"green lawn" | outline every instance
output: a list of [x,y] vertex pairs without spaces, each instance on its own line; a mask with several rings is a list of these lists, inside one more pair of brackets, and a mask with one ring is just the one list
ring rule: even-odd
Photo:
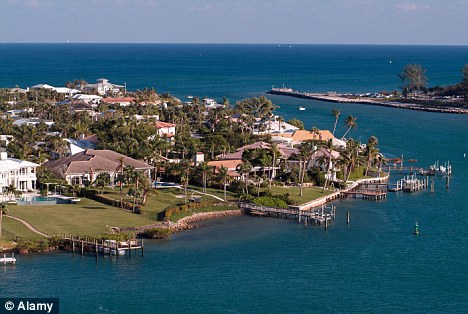
[[[149,219],[157,219],[157,214],[163,211],[164,209],[184,204],[184,190],[176,188],[161,188],[157,189],[152,189],[148,195],[146,205],[142,207],[142,215]],[[192,194],[196,196],[201,196],[201,202],[220,202],[219,200],[209,196],[205,196],[189,190],[195,190],[201,192],[202,188],[195,186],[188,186],[187,196],[188,200]],[[103,194],[106,196],[118,200],[120,199],[119,190],[108,190]],[[207,188],[207,193],[217,196],[223,199],[225,193],[221,190],[211,188]],[[236,194],[227,191],[227,200],[233,200],[237,199]],[[133,202],[133,198],[125,195],[123,197],[123,201]],[[129,189],[124,189],[125,194]]]
[[24,219],[37,229],[43,232],[51,235],[54,233],[67,233],[87,235],[91,236],[109,232],[111,227],[135,226],[152,224],[154,221],[148,219],[141,215],[134,214],[126,210],[106,205],[87,199],[83,199],[79,204],[42,206],[9,206],[8,209],[10,215]]
[[[333,193],[333,191],[325,190],[322,194],[322,188],[318,187],[303,187],[303,197],[300,196],[300,187],[288,187],[272,186],[271,190],[270,190],[273,195],[282,195],[289,192],[289,197],[295,201],[296,201],[298,205],[314,200],[329,194]],[[261,191],[267,191],[267,188],[262,188]]]
[[[24,239],[34,239],[43,238],[39,234],[35,233],[29,229],[22,223],[21,222],[11,218],[4,216],[3,218],[3,222],[2,229],[7,231],[15,235],[16,236],[21,237]],[[6,234],[2,234],[4,238],[8,238],[10,235]]]

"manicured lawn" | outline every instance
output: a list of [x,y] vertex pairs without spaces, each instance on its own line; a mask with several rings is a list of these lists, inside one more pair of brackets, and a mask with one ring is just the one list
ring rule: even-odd
[[134,214],[126,210],[106,205],[88,199],[84,199],[78,204],[42,206],[9,206],[8,209],[10,215],[24,219],[37,229],[43,232],[51,235],[54,233],[68,233],[86,235],[92,236],[104,233],[108,233],[111,227],[135,226],[152,224],[154,221],[148,219],[141,215]]
[[[289,192],[289,197],[297,202],[298,205],[314,200],[329,194],[333,193],[333,191],[325,190],[322,194],[322,188],[318,187],[303,187],[303,197],[300,196],[300,187],[288,187],[272,186],[271,190],[270,190],[273,195],[282,195]],[[267,188],[262,188],[261,191],[267,191]]]
[[[21,237],[24,239],[34,239],[43,238],[39,234],[35,233],[29,229],[22,223],[21,222],[11,218],[4,216],[3,219],[3,227],[2,229],[14,234],[16,236]],[[8,237],[11,235],[4,234],[4,237]]]
[[233,210],[238,209],[237,207],[233,206],[229,206],[225,205],[227,206],[210,206],[194,209],[193,211],[189,212],[182,212],[173,214],[170,219],[171,221],[176,222],[180,219],[181,219],[187,216],[190,216],[195,213],[208,212],[220,211]]
[[[160,188],[151,190],[147,197],[146,205],[142,207],[142,215],[149,219],[157,219],[157,215],[165,209],[171,207],[184,204],[184,190],[176,188]],[[196,196],[201,196],[201,202],[221,202],[218,199],[189,191],[191,190],[202,191],[202,187],[193,186],[189,186],[187,192],[187,200],[193,195]],[[119,190],[108,190],[103,194],[106,196],[118,200],[120,199]],[[221,190],[211,188],[207,188],[207,193],[220,197],[222,200],[224,197],[224,192]],[[227,191],[227,200],[233,200],[237,199],[236,194]],[[126,195],[123,195],[123,201],[133,202],[133,198]],[[124,189],[124,194],[128,191],[128,189]]]

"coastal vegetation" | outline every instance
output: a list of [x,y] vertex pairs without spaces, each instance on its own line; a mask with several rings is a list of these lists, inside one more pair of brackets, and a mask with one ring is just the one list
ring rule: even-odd
[[[70,153],[67,140],[92,135],[98,139],[96,149],[108,149],[149,164],[152,168],[149,178],[125,163],[123,158],[118,159],[114,183],[108,173],[99,173],[90,180],[83,180],[83,184],[71,184],[56,177],[49,168],[42,166],[37,170],[38,186],[46,196],[51,189],[74,198],[80,197],[82,201],[75,205],[33,206],[10,206],[10,214],[29,222],[37,229],[50,235],[64,233],[95,235],[112,232],[122,227],[134,227],[153,224],[157,221],[176,221],[193,213],[230,210],[232,201],[247,201],[266,206],[286,207],[305,203],[332,193],[335,189],[346,187],[347,181],[361,178],[380,168],[384,160],[377,150],[378,140],[374,135],[364,145],[348,137],[357,129],[357,118],[350,114],[343,122],[339,121],[341,111],[333,108],[330,121],[326,121],[335,134],[338,123],[342,123],[347,128],[341,139],[345,141],[337,145],[333,144],[332,138],[322,138],[322,131],[315,126],[306,131],[303,122],[296,118],[286,121],[273,113],[278,107],[264,96],[242,99],[232,104],[225,97],[222,103],[212,107],[206,100],[195,97],[188,102],[183,102],[168,94],[159,94],[152,88],[127,93],[135,102],[124,107],[103,102],[88,111],[74,110],[73,102],[66,102],[67,97],[51,90],[37,89],[25,92],[13,92],[2,88],[0,92],[0,106],[3,111],[20,110],[17,115],[24,119],[35,117],[40,121],[36,124],[19,124],[9,114],[0,119],[0,134],[12,135],[8,143],[2,143],[10,156],[42,164],[46,160],[60,159]],[[273,140],[273,127],[281,134],[286,124],[292,130],[301,129],[307,138],[288,147]],[[242,149],[236,169],[229,169],[223,165],[216,167],[209,163],[221,160],[223,156],[235,153]],[[32,239],[31,234],[9,219],[8,224],[12,233]],[[175,134],[160,133],[157,121],[175,125]],[[156,181],[171,182],[174,186],[161,189],[153,187]],[[72,86],[84,86],[85,81],[66,84]],[[147,236],[163,237],[157,230]],[[194,161],[197,154],[203,154],[203,161]],[[286,147],[290,152],[286,156]]]

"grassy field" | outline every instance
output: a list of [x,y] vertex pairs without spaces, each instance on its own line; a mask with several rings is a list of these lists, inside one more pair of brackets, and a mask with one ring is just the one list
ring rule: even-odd
[[146,218],[141,215],[134,214],[129,211],[106,205],[87,199],[83,199],[79,204],[42,206],[9,206],[8,209],[10,215],[24,219],[37,229],[48,234],[59,233],[67,233],[87,235],[91,236],[109,232],[111,227],[135,226],[151,224],[155,222]]
[[[300,196],[300,187],[288,187],[272,186],[270,192],[274,195],[282,195],[289,192],[289,197],[295,201],[296,201],[298,205],[314,200],[329,194],[333,193],[332,191],[326,190],[322,193],[322,188],[318,187],[303,187],[303,197]],[[261,191],[267,191],[267,188],[262,188]]]
[[[153,189],[148,195],[146,205],[142,207],[142,216],[143,216],[149,219],[157,219],[157,215],[165,209],[171,207],[184,204],[184,190],[176,188],[161,188],[159,189]],[[201,196],[201,202],[219,202],[219,200],[209,196],[205,196],[198,193],[194,193],[190,190],[202,191],[202,187],[188,186],[187,196],[188,200],[192,195]],[[104,196],[119,200],[120,196],[118,190],[107,190],[104,194]],[[207,193],[217,196],[223,199],[224,195],[222,190],[208,188]],[[227,191],[227,200],[234,200],[238,198],[235,194]],[[133,202],[133,198],[125,195],[123,197],[123,201]]]
[[[7,231],[15,235],[16,236],[21,237],[24,239],[36,239],[41,238],[43,237],[29,229],[22,223],[21,222],[11,218],[4,216],[3,219],[3,224],[2,229]],[[3,237],[7,237],[6,233]]]

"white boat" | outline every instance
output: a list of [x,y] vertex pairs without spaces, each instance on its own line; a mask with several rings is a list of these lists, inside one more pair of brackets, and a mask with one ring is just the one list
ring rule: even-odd
[[193,99],[193,96],[192,95],[188,95],[187,98],[189,99]]
[[299,111],[303,111],[307,109],[304,107],[299,107],[298,109]]

